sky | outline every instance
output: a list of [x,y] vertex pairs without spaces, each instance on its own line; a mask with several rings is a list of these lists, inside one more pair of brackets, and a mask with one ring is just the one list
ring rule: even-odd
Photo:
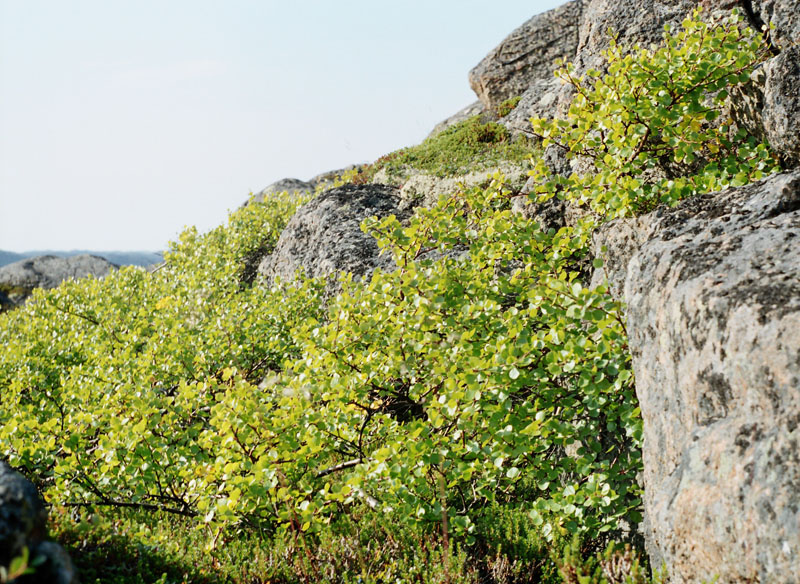
[[467,83],[468,71],[511,32],[535,14],[556,7],[564,0],[327,0],[0,0],[0,249],[9,251],[90,249],[95,250],[161,250],[189,224],[205,231],[218,225],[252,193],[286,176],[304,179],[355,163],[370,162],[387,153],[422,141],[435,124],[477,99]]

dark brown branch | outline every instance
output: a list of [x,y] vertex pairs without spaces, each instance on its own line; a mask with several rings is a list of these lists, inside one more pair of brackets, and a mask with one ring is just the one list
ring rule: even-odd
[[142,503],[124,502],[105,500],[107,501],[87,502],[66,502],[63,506],[70,507],[93,507],[100,506],[120,508],[129,508],[142,509],[152,511],[160,511],[187,517],[194,517],[198,514],[187,509],[180,509],[153,504]]

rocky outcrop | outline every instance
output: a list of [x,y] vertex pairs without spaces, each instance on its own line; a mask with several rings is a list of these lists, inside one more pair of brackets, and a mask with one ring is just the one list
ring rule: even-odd
[[397,189],[389,186],[369,184],[365,185],[347,185],[329,190],[300,208],[281,234],[273,252],[262,260],[257,270],[271,282],[276,276],[285,281],[291,280],[298,269],[303,269],[306,275],[313,277],[324,276],[338,272],[349,272],[357,278],[369,275],[375,268],[392,269],[393,263],[391,256],[380,255],[376,241],[373,237],[361,231],[360,224],[366,218],[372,216],[384,217],[391,215],[403,216],[399,209],[400,197]]
[[64,258],[48,255],[23,260],[0,267],[0,290],[15,306],[23,303],[35,288],[49,289],[57,286],[65,280],[72,278],[77,279],[91,275],[102,277],[118,266],[100,257],[86,254]]
[[25,577],[24,582],[47,584],[71,584],[77,582],[74,569],[66,553],[58,544],[44,540],[46,533],[47,513],[42,500],[33,484],[0,460],[0,566],[7,567],[14,558],[22,555],[24,548],[28,549],[31,560],[39,558],[43,561],[37,566],[33,574]]
[[342,168],[321,173],[311,178],[308,182],[314,188],[316,192],[321,192],[334,187],[337,181],[348,173],[354,172],[358,173],[363,171],[365,165],[361,164],[353,164]]
[[779,50],[785,50],[800,42],[800,0],[739,0],[739,3],[747,14],[752,18],[754,26],[760,29],[763,24],[771,28],[769,35],[772,43]]
[[311,194],[333,188],[336,181],[342,177],[345,173],[352,171],[361,171],[365,165],[354,164],[340,169],[325,172],[317,175],[307,181],[294,178],[286,178],[276,181],[250,197],[242,206],[246,206],[249,202],[263,202],[268,194],[275,193],[286,192],[299,195],[306,194]]
[[[781,130],[787,124],[796,124],[797,85],[791,85],[792,75],[785,75],[787,69],[797,65],[796,49],[790,50],[800,39],[800,0],[635,0],[574,0],[557,9],[535,16],[514,32],[489,54],[470,74],[470,84],[486,109],[494,109],[503,99],[520,94],[521,100],[515,110],[500,122],[514,133],[530,133],[530,117],[564,117],[572,96],[572,89],[553,77],[553,59],[563,57],[573,62],[579,75],[591,68],[603,68],[602,52],[609,47],[609,30],[614,31],[620,44],[630,46],[637,43],[646,46],[660,42],[666,23],[676,27],[697,6],[716,15],[725,15],[736,7],[748,18],[752,26],[759,29],[764,25],[773,26],[770,38],[776,52],[780,49],[787,54],[771,66],[773,82],[767,81],[766,125],[770,126],[769,141],[781,155],[797,162],[796,145],[786,143]],[[762,128],[761,111],[749,112],[748,128],[760,137]],[[755,90],[755,100],[761,106],[760,95],[765,88],[760,84]],[[560,40],[552,43],[551,30],[560,30]]]
[[[616,31],[620,43],[628,45],[639,43],[646,46],[661,41],[665,23],[678,24],[697,2],[693,0],[677,0],[672,2],[620,0],[576,0],[553,11],[536,16],[527,23],[541,22],[547,26],[554,18],[550,15],[558,11],[559,19],[573,19],[568,24],[563,23],[564,44],[560,45],[563,53],[559,56],[574,63],[579,74],[591,68],[601,68],[603,63],[602,51],[609,47],[609,30]],[[515,94],[522,97],[516,109],[501,122],[514,133],[529,133],[531,117],[544,118],[560,117],[565,114],[572,96],[571,89],[553,76],[552,58],[548,68],[531,69],[526,77],[518,73],[513,75],[506,91],[495,89],[497,95]],[[525,46],[519,41],[514,42],[516,33],[522,33],[524,27],[516,31],[486,57],[482,63],[503,54],[505,44]],[[540,31],[532,26],[528,31],[532,48],[543,40],[535,38]],[[488,103],[471,78],[471,84],[476,93],[484,102]],[[733,4],[735,0],[723,0],[723,3]],[[502,78],[498,76],[496,82],[501,84]]]
[[486,109],[496,110],[498,105],[506,99],[522,95],[534,81],[552,78],[554,69],[554,61],[559,58],[572,59],[578,43],[578,27],[581,21],[585,0],[573,0],[560,7],[535,16],[514,31],[469,73],[470,85]]
[[64,258],[87,254],[103,258],[118,266],[126,266],[131,265],[143,267],[147,267],[163,262],[163,252],[139,251],[112,251],[78,250],[61,251],[57,250],[47,250],[29,251],[21,253],[0,251],[0,267],[16,262],[41,256],[51,255]]
[[608,48],[610,42],[609,29],[616,35],[618,44],[625,46],[631,46],[637,43],[644,47],[661,42],[665,24],[678,25],[697,5],[720,10],[728,10],[737,4],[737,0],[706,0],[699,2],[695,0],[590,0],[587,4],[579,30],[579,39],[574,61],[578,72],[583,72],[590,68],[601,68],[603,64],[602,52]]
[[633,221],[610,223],[597,236],[596,247],[604,246],[613,290],[620,290],[627,305],[628,330],[644,427],[644,467],[645,507],[651,527],[648,537],[652,559],[664,558],[673,582],[699,582],[719,575],[718,582],[791,582],[800,570],[800,301],[800,173],[800,169],[747,186],[691,199],[675,209],[657,211]]
[[31,548],[38,544],[45,537],[46,529],[47,513],[34,485],[12,469],[4,462],[0,461],[0,565],[7,566],[13,558],[20,555],[25,547]]
[[[777,154],[788,164],[800,164],[800,46],[794,46],[785,50],[766,64],[766,78],[763,102],[763,127],[768,141]],[[797,9],[800,13],[800,2]]]
[[565,90],[562,82],[551,73],[545,78],[532,81],[521,97],[520,101],[515,109],[499,122],[511,131],[512,135],[521,134],[529,135],[531,131],[530,118],[553,118],[559,110],[562,94]]

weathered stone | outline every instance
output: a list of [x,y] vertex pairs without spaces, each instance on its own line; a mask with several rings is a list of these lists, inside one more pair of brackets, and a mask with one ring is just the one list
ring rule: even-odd
[[348,272],[359,278],[368,275],[377,267],[389,269],[393,266],[392,257],[380,254],[376,241],[373,237],[361,231],[360,224],[366,218],[372,216],[385,217],[392,214],[401,216],[399,209],[400,200],[399,191],[391,186],[371,185],[347,185],[329,190],[300,208],[284,229],[272,254],[264,258],[257,270],[271,282],[276,276],[284,280],[291,280],[298,269],[302,268],[309,277],[324,276],[338,272]]
[[118,266],[101,257],[85,254],[64,258],[48,255],[23,260],[0,267],[0,289],[15,306],[23,303],[35,288],[54,288],[67,279],[76,279],[92,275],[99,277],[103,277]]
[[[646,47],[660,44],[663,37],[665,24],[679,29],[681,21],[688,16],[695,7],[700,6],[709,14],[720,17],[729,14],[731,9],[741,6],[741,0],[635,0],[589,0],[582,11],[582,20],[579,27],[579,40],[573,61],[576,75],[581,76],[590,68],[605,69],[605,59],[602,54],[608,47],[611,39],[610,32],[614,35],[621,46],[630,47],[636,44]],[[517,112],[510,115],[506,123],[513,132],[529,132],[527,121],[531,117],[565,117],[575,91],[570,85],[562,83],[551,84],[538,81],[532,83],[524,95]],[[759,135],[761,126],[760,109],[761,88],[758,86],[739,91],[739,98],[746,97],[732,113],[737,120],[745,122],[748,129]],[[589,162],[575,158],[567,162],[563,150],[552,150],[551,155],[551,165],[559,174],[584,173],[592,166]]]
[[573,0],[560,7],[535,16],[514,31],[470,72],[469,79],[472,88],[487,109],[494,109],[507,98],[523,95],[533,81],[552,78],[554,69],[554,61],[559,58],[571,59],[574,55],[578,40],[578,29],[585,0]]
[[507,164],[500,167],[476,170],[467,174],[450,177],[439,177],[426,173],[414,173],[404,178],[399,193],[401,201],[400,210],[405,211],[418,206],[433,207],[441,196],[455,193],[463,189],[488,186],[495,174],[499,173],[503,175],[506,187],[513,191],[518,191],[523,188],[527,180],[527,166]]
[[0,460],[0,566],[6,567],[27,548],[31,561],[36,560],[38,564],[33,574],[26,576],[20,580],[30,584],[73,584],[78,581],[71,560],[61,546],[54,542],[45,541],[47,514],[44,504],[34,485],[4,462]]
[[512,211],[522,214],[526,218],[537,222],[542,230],[547,231],[552,229],[556,231],[565,226],[565,211],[566,201],[554,198],[542,203],[534,202],[530,201],[527,194],[522,194],[513,198],[512,205]]
[[729,134],[733,135],[736,129],[742,128],[759,141],[767,140],[764,127],[763,114],[764,110],[765,68],[761,66],[752,71],[750,80],[746,83],[731,87],[729,97],[726,101],[720,119],[723,120],[729,117],[734,121]]
[[61,545],[51,541],[44,541],[37,546],[34,553],[36,558],[43,562],[36,567],[34,574],[25,577],[22,581],[26,584],[78,584],[77,572],[70,557]]
[[603,266],[595,270],[591,284],[595,287],[607,281],[611,293],[617,298],[623,298],[628,266],[632,257],[647,240],[652,219],[652,214],[632,219],[619,219],[611,221],[599,227],[593,235],[593,244],[594,256],[603,259]]
[[514,134],[520,133],[526,135],[531,135],[531,118],[552,118],[558,115],[557,110],[563,89],[563,82],[551,74],[546,78],[533,80],[522,95],[520,101],[514,110],[499,122],[506,127]]
[[554,197],[544,202],[533,201],[528,197],[535,187],[535,177],[530,177],[520,190],[518,195],[512,199],[512,211],[520,213],[525,217],[537,222],[542,229],[546,231],[553,230],[557,231],[563,227],[574,227],[580,218],[584,217],[590,212],[587,207],[583,207],[572,201],[565,200]]
[[598,242],[605,241],[607,269],[614,290],[624,289],[629,336],[644,427],[644,469],[645,507],[652,531],[648,535],[651,556],[664,558],[673,582],[699,582],[719,575],[718,582],[792,582],[800,569],[800,311],[800,169],[740,188],[694,198],[673,209],[656,211],[637,220],[607,226]]
[[485,112],[485,108],[481,101],[476,101],[460,110],[456,113],[437,124],[426,138],[432,138],[451,126],[466,120],[474,116],[483,114]]
[[7,566],[13,558],[20,555],[25,547],[32,548],[42,541],[46,533],[47,512],[41,499],[34,485],[4,462],[0,461],[0,565]]
[[778,50],[786,50],[800,41],[800,0],[739,0],[744,9],[745,13],[754,18],[752,22],[754,28],[760,29],[763,24],[771,27],[769,35],[772,42]]
[[[699,2],[695,0],[590,0],[583,13],[583,18],[579,31],[579,40],[575,58],[575,62],[578,72],[582,73],[590,68],[602,68],[604,61],[601,53],[610,46],[609,30],[617,36],[618,43],[623,46],[631,46],[637,43],[644,47],[661,42],[665,24],[679,24]],[[719,0],[720,4],[732,0]]]
[[148,267],[163,262],[162,252],[138,251],[107,251],[85,250],[72,250],[68,251],[48,250],[29,251],[21,253],[0,251],[0,267],[23,260],[46,255],[53,255],[59,257],[69,257],[81,255],[90,255],[103,258],[118,266],[124,266],[133,265],[143,267]]
[[781,158],[789,164],[800,164],[800,46],[794,46],[784,50],[766,64],[766,79],[764,93],[763,123],[766,136],[771,146]]

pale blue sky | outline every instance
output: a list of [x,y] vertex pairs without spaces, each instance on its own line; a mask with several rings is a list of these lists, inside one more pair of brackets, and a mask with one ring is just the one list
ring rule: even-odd
[[561,4],[563,0],[415,0],[397,1],[154,0],[0,0],[0,249],[18,251],[33,249],[159,250],[187,224],[206,230],[218,224],[252,192],[284,177],[306,178],[353,163],[370,161],[393,150],[421,141],[435,124],[475,99],[467,80],[468,70],[515,28],[535,14]]

